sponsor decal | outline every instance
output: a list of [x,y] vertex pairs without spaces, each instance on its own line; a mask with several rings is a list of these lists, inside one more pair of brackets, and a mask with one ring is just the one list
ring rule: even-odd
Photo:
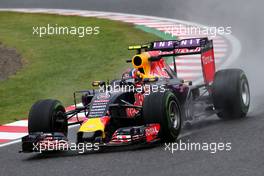
[[203,64],[205,65],[210,63],[213,62],[213,59],[211,55],[207,56],[203,56],[202,59]]
[[160,51],[158,55],[160,56],[176,54],[181,53],[191,53],[189,54],[193,53],[202,51],[201,50],[201,47],[197,47],[193,49],[185,48],[176,49],[173,51]]
[[101,94],[96,97],[97,99],[98,100],[94,100],[91,107],[89,114],[89,117],[94,117],[92,116],[97,117],[104,116],[106,110],[107,104],[109,101],[109,99],[107,99],[111,96],[108,94],[102,93],[104,94]]
[[98,100],[106,100],[110,98],[110,94],[106,93],[101,93],[103,94],[99,94],[97,97]]
[[214,80],[215,69],[214,54],[213,49],[211,49],[207,51],[202,53],[201,59],[202,61],[202,68],[204,76],[204,79],[205,83],[209,84],[210,83]]
[[200,38],[195,38],[191,39],[186,39],[178,41],[174,40],[168,41],[158,41],[153,43],[153,49],[173,49],[174,47],[177,48],[182,48],[186,47],[188,48],[195,47],[199,47],[200,45]]
[[157,138],[160,128],[160,124],[150,124],[149,126],[145,128],[145,134],[147,143],[148,142],[150,142]]
[[146,135],[147,136],[157,135],[159,131],[157,128],[157,126],[152,126],[154,127],[149,127],[145,129]]

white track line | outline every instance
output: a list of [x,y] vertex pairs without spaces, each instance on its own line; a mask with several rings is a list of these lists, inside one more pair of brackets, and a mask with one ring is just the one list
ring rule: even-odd
[[27,135],[29,133],[22,133],[8,132],[0,132],[0,139],[6,139],[11,140],[15,139],[20,138]]
[[0,143],[0,148],[3,147],[11,145],[17,143],[21,142],[21,139],[16,139],[18,140],[13,140],[13,141],[1,144]]
[[6,126],[23,126],[21,127],[26,126],[28,125],[28,120],[20,120],[18,121],[13,122],[11,123],[3,125]]

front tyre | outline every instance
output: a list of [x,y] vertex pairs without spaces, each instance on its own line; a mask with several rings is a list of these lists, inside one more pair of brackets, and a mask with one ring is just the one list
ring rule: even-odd
[[159,132],[159,137],[165,142],[171,142],[176,140],[180,132],[181,128],[181,112],[179,103],[175,95],[170,91],[165,91],[167,92],[158,92],[152,93],[149,95],[145,97],[143,105],[143,116],[145,123],[146,124],[155,123],[159,123],[161,127],[160,134]]
[[29,111],[28,127],[29,133],[36,132],[50,133],[55,132],[60,132],[67,136],[68,128],[67,121],[67,117],[65,114],[65,109],[61,102],[57,100],[47,99],[45,100],[41,100],[35,103],[31,108],[30,113]]
[[230,119],[241,118],[245,117],[248,111],[250,103],[250,93],[249,86],[247,78],[245,74],[242,70],[238,69],[224,69],[226,70],[221,70],[217,72],[216,72],[214,81],[212,87],[212,93],[213,103],[219,117],[223,119]]

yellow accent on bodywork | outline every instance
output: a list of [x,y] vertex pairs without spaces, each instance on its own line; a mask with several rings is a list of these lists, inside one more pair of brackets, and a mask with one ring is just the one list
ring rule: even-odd
[[148,44],[144,44],[146,45],[137,45],[129,46],[128,49],[131,50],[135,50],[145,48],[150,48],[150,45]]
[[128,50],[129,49],[130,50],[141,49],[141,45],[135,45],[133,46],[129,46]]
[[104,131],[105,127],[103,123],[101,122],[100,118],[91,118],[89,119],[81,125],[81,128],[80,126],[79,132],[91,132],[102,131],[102,137],[105,138],[105,133]]
[[[151,78],[155,77],[150,74],[151,66],[151,62],[149,60],[150,56],[148,52],[143,52],[143,53],[135,55],[132,59],[132,63],[134,68],[138,69],[140,68],[144,70],[144,73],[140,73],[139,71],[136,73],[139,77],[143,79],[147,78]],[[136,65],[135,62],[135,58],[139,58],[141,59],[141,63],[140,65]]]

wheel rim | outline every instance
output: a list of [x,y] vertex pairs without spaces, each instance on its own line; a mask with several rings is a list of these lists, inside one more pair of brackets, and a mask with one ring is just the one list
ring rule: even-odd
[[65,119],[64,112],[62,111],[58,111],[54,113],[55,124],[54,125],[54,129],[57,131],[65,133],[66,132]]
[[180,122],[179,110],[176,102],[174,101],[170,101],[169,106],[169,115],[172,125],[173,128],[178,129]]
[[248,106],[249,104],[249,99],[250,97],[249,92],[249,88],[247,83],[244,79],[241,85],[242,87],[241,86],[242,90],[242,95],[241,93],[242,100],[244,104],[244,105]]

